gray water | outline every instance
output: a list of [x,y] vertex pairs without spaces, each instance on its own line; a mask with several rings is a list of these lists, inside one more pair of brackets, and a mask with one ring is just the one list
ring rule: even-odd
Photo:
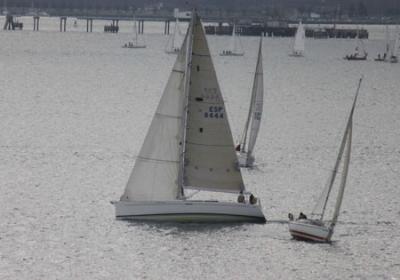
[[[166,37],[160,34],[163,27],[154,25],[146,38],[147,48],[138,50],[122,49],[121,45],[130,39],[129,26],[120,34],[71,32],[59,33],[56,19],[41,22],[42,31],[0,32],[0,279],[289,279],[400,279],[399,229],[400,165],[400,64],[343,61],[342,57],[354,48],[353,40],[307,40],[305,58],[289,58],[291,39],[265,38],[264,43],[265,103],[263,121],[256,148],[256,169],[243,172],[246,186],[261,199],[264,213],[270,222],[264,225],[243,224],[231,225],[193,225],[129,223],[115,220],[113,207],[108,201],[118,199],[123,190],[168,77],[175,57],[163,53]],[[288,212],[311,211],[314,203],[325,184],[334,163],[358,80],[361,74],[365,76],[354,118],[352,159],[345,196],[332,244],[311,244],[292,240],[285,222]],[[221,57],[217,55],[229,41],[228,37],[208,36],[209,42],[235,141],[239,139],[246,117],[256,58],[258,38],[241,38],[246,53],[244,57]],[[382,47],[382,42],[374,39],[365,42],[372,59]]]

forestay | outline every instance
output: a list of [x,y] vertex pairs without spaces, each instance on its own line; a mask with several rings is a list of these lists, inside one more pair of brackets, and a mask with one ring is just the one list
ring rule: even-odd
[[231,192],[237,192],[244,189],[242,177],[239,169],[232,136],[228,121],[224,104],[202,25],[198,17],[195,17],[193,24],[193,39],[190,84],[188,94],[188,104],[185,157],[184,180],[184,187],[204,190]]
[[184,92],[184,80],[186,60],[186,39],[178,56],[159,104],[138,156],[121,200],[136,201],[160,201],[173,200],[177,198],[179,191],[177,180],[180,160],[179,150],[182,133],[182,123]]

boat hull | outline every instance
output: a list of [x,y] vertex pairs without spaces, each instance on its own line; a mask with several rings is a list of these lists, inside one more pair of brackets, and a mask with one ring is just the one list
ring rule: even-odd
[[220,56],[244,56],[244,53],[220,53]]
[[307,241],[318,242],[330,242],[333,231],[334,230],[330,229],[323,224],[318,225],[312,223],[312,221],[304,219],[305,220],[301,220],[291,221],[288,224],[290,233],[294,239]]
[[140,202],[122,201],[112,202],[115,206],[116,214],[117,219],[127,220],[144,221],[171,222],[203,222],[207,223],[238,222],[265,223],[266,220],[262,212],[260,204],[253,205],[246,203],[240,203],[211,201],[178,200],[174,201],[146,201]]

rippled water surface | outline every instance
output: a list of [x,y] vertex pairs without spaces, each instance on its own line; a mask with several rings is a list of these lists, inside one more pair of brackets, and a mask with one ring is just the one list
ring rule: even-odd
[[[400,64],[343,61],[342,57],[354,47],[353,40],[307,40],[305,58],[288,57],[291,39],[266,38],[263,43],[264,52],[265,96],[264,117],[256,149],[257,169],[243,172],[246,186],[261,199],[265,215],[270,222],[264,225],[192,225],[127,223],[115,220],[113,207],[108,201],[118,199],[123,190],[171,69],[175,57],[164,54],[166,37],[160,34],[164,26],[155,24],[145,27],[147,48],[138,50],[122,49],[121,45],[131,38],[129,23],[124,23],[121,34],[85,33],[82,21],[76,30],[69,26],[70,32],[58,33],[58,19],[42,19],[40,32],[0,32],[0,279],[325,279],[400,279],[400,209],[399,205],[400,191]],[[334,162],[358,79],[362,73],[365,77],[354,118],[352,159],[342,212],[331,245],[292,241],[285,222],[288,212],[310,211],[325,183]],[[217,54],[229,41],[228,37],[208,36],[209,42],[235,140],[239,139],[246,117],[256,58],[258,38],[242,37],[242,43],[247,54],[243,57],[221,57]],[[371,59],[384,46],[378,39],[365,41]],[[375,38],[380,38],[382,28],[374,27]],[[99,22],[94,29],[100,32],[103,23]],[[28,17],[26,27],[30,30]]]

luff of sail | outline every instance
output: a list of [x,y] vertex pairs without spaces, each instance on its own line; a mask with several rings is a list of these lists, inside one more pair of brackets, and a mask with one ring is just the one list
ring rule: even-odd
[[[251,98],[249,112],[244,131],[241,146],[241,151],[247,152],[247,161],[251,158],[252,154],[256,141],[260,126],[263,109],[263,97],[264,93],[263,78],[262,53],[262,38],[260,38],[260,42],[257,61],[256,70],[253,85]],[[248,133],[249,134],[248,145],[246,148]],[[250,125],[250,131],[248,130]]]
[[162,201],[175,200],[179,192],[178,177],[180,158],[180,153],[179,153],[182,129],[182,119],[183,111],[185,71],[186,63],[186,40],[177,58],[167,84],[160,101],[138,156],[121,200],[126,201]]
[[233,140],[227,117],[223,100],[203,28],[198,16],[195,16],[193,23],[193,39],[190,84],[188,94],[188,103],[184,176],[184,187],[194,189],[229,192],[238,192],[244,189],[244,185],[240,171],[238,167],[237,158],[235,153]]

